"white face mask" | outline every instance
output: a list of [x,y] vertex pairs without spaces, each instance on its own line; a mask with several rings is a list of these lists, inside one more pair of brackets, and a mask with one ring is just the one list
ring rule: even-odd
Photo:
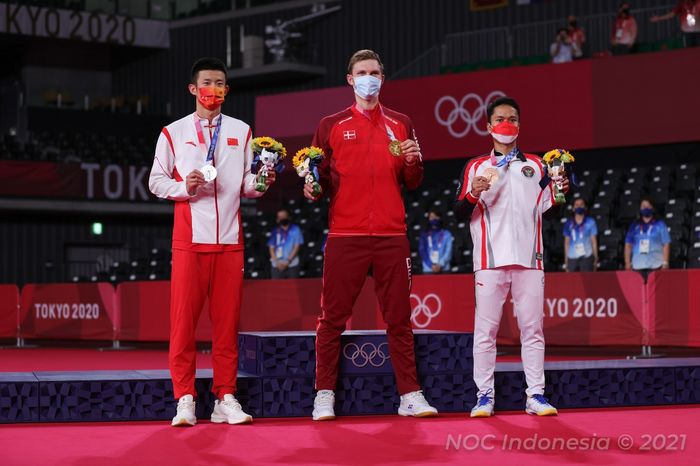
[[361,76],[354,77],[354,92],[363,99],[370,100],[378,95],[382,84],[381,79],[370,75],[363,75]]
[[518,135],[512,136],[508,136],[495,133],[492,133],[492,137],[498,142],[506,145],[510,144],[517,139]]

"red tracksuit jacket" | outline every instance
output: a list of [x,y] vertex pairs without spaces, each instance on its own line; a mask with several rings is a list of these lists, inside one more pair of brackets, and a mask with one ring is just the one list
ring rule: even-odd
[[323,149],[326,156],[319,168],[320,183],[324,191],[330,198],[329,225],[329,236],[385,236],[404,235],[406,231],[404,205],[401,190],[402,184],[408,189],[414,189],[420,185],[423,177],[423,164],[421,159],[411,166],[406,165],[401,157],[392,156],[389,150],[389,139],[385,125],[389,126],[398,140],[403,141],[409,138],[416,139],[412,123],[409,117],[379,105],[370,112],[365,113],[353,106],[321,120],[315,134],[312,144]]

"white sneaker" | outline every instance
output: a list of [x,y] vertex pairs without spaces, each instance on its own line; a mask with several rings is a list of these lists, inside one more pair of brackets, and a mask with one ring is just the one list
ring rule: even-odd
[[550,404],[545,396],[536,394],[527,398],[526,405],[526,412],[529,414],[534,414],[540,416],[556,416],[558,413],[557,409]]
[[240,404],[232,394],[225,394],[223,400],[216,399],[210,422],[215,423],[242,424],[252,423],[253,417],[243,411]]
[[179,426],[188,427],[196,425],[195,406],[193,396],[188,394],[180,398],[177,407],[177,413],[171,422],[171,426],[175,427]]
[[438,415],[438,411],[426,401],[421,390],[405,394],[400,397],[401,401],[398,411],[398,414],[402,416],[425,417],[433,417]]
[[489,417],[493,416],[494,412],[494,399],[491,395],[492,391],[488,390],[486,393],[478,397],[476,405],[472,409],[470,415],[471,418],[480,417]]
[[335,400],[335,396],[333,390],[319,390],[316,395],[314,402],[314,409],[312,415],[312,419],[315,421],[335,420],[334,406]]

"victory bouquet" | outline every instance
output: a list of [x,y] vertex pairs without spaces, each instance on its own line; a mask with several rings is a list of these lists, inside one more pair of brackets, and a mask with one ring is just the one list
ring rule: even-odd
[[293,158],[292,163],[293,166],[300,177],[304,178],[306,184],[312,184],[313,187],[312,194],[317,197],[321,192],[321,187],[317,180],[319,180],[318,167],[321,163],[325,155],[322,149],[314,146],[310,146],[299,150]]
[[562,204],[566,202],[565,196],[562,185],[566,173],[565,164],[574,162],[575,160],[571,153],[563,149],[554,149],[544,154],[543,159],[548,169],[548,173],[554,184],[553,188],[555,194],[554,198],[556,204]]
[[252,162],[251,173],[258,175],[257,181],[255,189],[260,192],[265,192],[267,189],[266,180],[270,171],[274,170],[278,173],[282,171],[284,167],[283,159],[286,157],[287,153],[285,148],[281,143],[270,137],[256,137],[251,142],[251,148],[254,156]]

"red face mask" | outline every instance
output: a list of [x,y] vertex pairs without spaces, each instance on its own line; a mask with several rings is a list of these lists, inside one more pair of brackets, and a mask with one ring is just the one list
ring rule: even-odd
[[492,126],[491,134],[496,140],[504,144],[509,144],[513,142],[518,136],[519,132],[519,127],[515,125],[508,121],[504,121],[496,125]]
[[198,92],[197,100],[208,110],[214,110],[221,106],[225,99],[225,89],[218,87],[202,87],[198,88]]

